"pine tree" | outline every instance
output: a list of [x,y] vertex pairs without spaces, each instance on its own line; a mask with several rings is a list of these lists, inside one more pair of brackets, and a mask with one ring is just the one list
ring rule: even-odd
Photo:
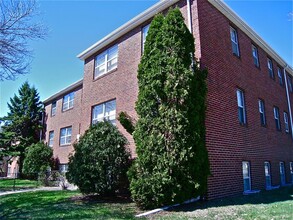
[[9,110],[8,115],[0,119],[5,122],[2,128],[2,142],[6,143],[3,147],[3,151],[6,155],[4,156],[19,156],[19,172],[22,172],[23,163],[25,156],[26,149],[31,145],[38,142],[40,140],[40,136],[41,124],[40,125],[41,114],[43,110],[43,105],[40,101],[39,95],[36,89],[30,86],[28,82],[25,82],[18,91],[18,95],[15,94],[13,98],[10,98],[10,102],[8,105]]
[[139,89],[138,100],[136,104],[136,110],[139,117],[133,134],[136,145],[137,158],[129,172],[131,193],[134,200],[141,208],[150,208],[180,202],[205,193],[209,168],[208,155],[205,146],[205,102],[207,89],[205,81],[207,73],[198,69],[196,65],[191,69],[192,61],[191,56],[194,52],[194,39],[185,24],[180,10],[177,8],[169,11],[166,17],[159,15],[154,18],[150,26],[145,45],[145,50],[138,71],[138,79]]

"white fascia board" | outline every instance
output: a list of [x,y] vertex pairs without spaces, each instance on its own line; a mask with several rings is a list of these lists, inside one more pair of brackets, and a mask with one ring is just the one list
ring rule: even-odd
[[285,68],[287,66],[286,70],[289,74],[293,76],[293,71],[292,67],[288,64],[270,47],[253,29],[236,14],[226,3],[221,0],[208,0],[211,4],[223,14],[240,29],[249,37],[260,47],[273,59],[280,65]]
[[161,12],[179,1],[180,0],[162,0],[164,1],[160,1],[140,14],[129,21],[103,38],[93,45],[76,56],[83,61],[104,47],[108,45],[127,33],[136,27],[155,16],[157,13]]

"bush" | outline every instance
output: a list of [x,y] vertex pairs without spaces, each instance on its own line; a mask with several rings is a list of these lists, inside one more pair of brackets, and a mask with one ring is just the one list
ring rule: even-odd
[[23,170],[24,174],[31,175],[42,172],[45,172],[49,167],[50,169],[50,165],[52,158],[53,154],[53,150],[48,146],[43,143],[37,143],[31,145],[26,153],[26,158],[25,156]]
[[114,194],[119,187],[120,182],[126,174],[127,169],[129,164],[130,154],[126,148],[127,142],[126,138],[119,132],[117,128],[108,122],[99,122],[86,131],[84,135],[80,138],[79,142],[74,144],[75,154],[70,156],[68,171],[66,175],[68,181],[78,186],[80,190],[83,194],[97,193],[101,195],[105,195]]

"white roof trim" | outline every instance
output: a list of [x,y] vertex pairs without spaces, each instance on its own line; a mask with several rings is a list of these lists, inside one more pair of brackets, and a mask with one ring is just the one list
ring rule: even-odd
[[161,12],[169,7],[179,1],[180,0],[162,0],[157,3],[146,10],[123,25],[106,36],[87,49],[82,52],[78,55],[77,56],[79,59],[84,60],[92,55],[101,49],[119,38],[125,34],[154,16],[158,13]]
[[287,67],[286,71],[292,75],[293,77],[293,71],[292,67],[288,64],[260,37],[254,30],[237,15],[228,5],[221,0],[207,0],[223,14],[240,29],[257,44],[272,58],[280,65],[283,67]]
[[55,100],[59,97],[64,95],[70,92],[83,84],[83,79],[81,79],[76,82],[61,90],[48,98],[43,101],[44,104],[46,104]]

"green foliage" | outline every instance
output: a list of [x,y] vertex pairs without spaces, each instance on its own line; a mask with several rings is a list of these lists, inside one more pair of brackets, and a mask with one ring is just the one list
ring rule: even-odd
[[30,86],[28,82],[25,82],[18,91],[18,95],[15,94],[13,98],[10,98],[10,102],[8,105],[9,110],[8,115],[0,119],[4,124],[2,127],[2,133],[0,137],[0,141],[2,149],[1,156],[19,156],[19,171],[22,172],[22,168],[23,162],[27,148],[31,145],[38,142],[40,139],[39,135],[42,128],[40,121],[40,116],[43,110],[43,105],[40,100],[38,92],[35,88]]
[[129,134],[132,134],[134,130],[134,127],[133,122],[130,116],[125,112],[120,112],[119,115],[118,119],[121,124],[126,130]]
[[67,174],[68,181],[78,186],[81,192],[85,194],[96,193],[101,195],[106,194],[113,194],[118,189],[121,179],[126,175],[126,171],[128,167],[130,156],[130,154],[126,148],[127,140],[118,130],[115,126],[108,122],[99,122],[86,131],[84,135],[80,138],[79,142],[74,144],[75,153],[69,159],[69,168]]
[[129,172],[131,196],[140,208],[151,208],[183,201],[205,193],[207,188],[207,177],[209,173],[209,164],[207,151],[205,145],[205,125],[206,95],[207,89],[206,82],[207,72],[199,70],[196,64],[191,69],[192,61],[191,56],[194,52],[194,39],[185,24],[180,10],[177,8],[169,11],[166,17],[158,14],[152,21],[146,40],[144,53],[138,71],[139,94],[136,108],[139,118],[133,134],[136,145],[137,158]]
[[50,163],[53,155],[53,149],[43,143],[39,142],[40,143],[33,144],[29,147],[24,160],[23,171],[26,174],[34,174],[42,172],[44,172],[50,167]]

